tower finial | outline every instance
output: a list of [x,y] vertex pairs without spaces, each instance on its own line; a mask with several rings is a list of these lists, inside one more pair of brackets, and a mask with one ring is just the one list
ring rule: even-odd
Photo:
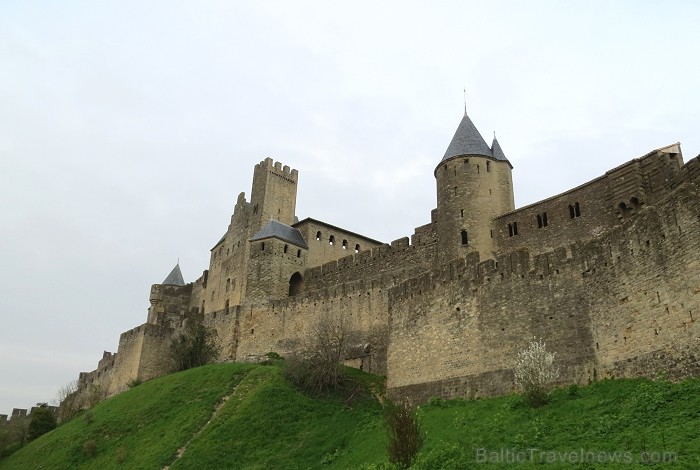
[[463,90],[464,92],[464,114],[467,115],[466,100],[466,88],[465,86]]

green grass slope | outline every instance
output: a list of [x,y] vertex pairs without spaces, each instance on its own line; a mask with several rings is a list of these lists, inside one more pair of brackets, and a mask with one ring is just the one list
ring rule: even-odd
[[[371,395],[358,389],[381,389],[381,379],[356,371],[348,372],[361,387],[352,387],[333,397],[315,400],[298,392],[283,379],[280,366],[257,366],[241,364],[220,364],[195,369],[152,380],[96,406],[93,410],[45,435],[0,462],[0,469],[161,469],[167,466],[172,469],[388,469],[381,407]],[[412,469],[521,468],[618,468],[700,468],[700,378],[677,384],[641,380],[602,381],[585,388],[556,390],[550,403],[540,409],[530,409],[518,395],[473,401],[435,400],[419,409],[426,445]],[[674,462],[658,462],[664,452],[675,454]],[[94,456],[85,450],[85,442],[95,442]],[[585,462],[576,461],[573,454],[583,455]]]

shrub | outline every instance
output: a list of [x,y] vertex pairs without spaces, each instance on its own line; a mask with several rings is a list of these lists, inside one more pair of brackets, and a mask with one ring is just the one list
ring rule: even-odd
[[144,382],[138,377],[134,377],[136,378],[133,378],[127,382],[127,385],[130,389],[140,385]]
[[175,371],[180,371],[204,365],[215,361],[219,355],[219,350],[216,343],[217,333],[215,329],[206,327],[203,323],[203,315],[199,314],[193,314],[187,321],[184,329],[171,344],[171,357]]
[[91,439],[84,442],[83,446],[83,450],[84,454],[88,457],[93,457],[96,455],[97,451],[97,444],[95,440]]
[[550,383],[558,378],[559,373],[558,369],[554,365],[554,353],[550,353],[546,351],[546,345],[543,341],[533,339],[525,350],[518,353],[517,362],[514,372],[516,384],[523,388],[526,402],[531,406],[536,407],[541,406],[547,402],[548,396],[548,388]]
[[38,403],[36,408],[32,411],[27,433],[27,439],[30,441],[56,428],[56,418],[53,412],[48,407],[47,403]]
[[302,351],[286,359],[284,369],[284,376],[299,389],[313,395],[321,395],[339,389],[343,381],[343,376],[341,370],[341,362],[346,356],[351,340],[351,334],[348,320],[344,316],[325,315],[312,325],[304,338]]
[[390,462],[403,469],[408,468],[415,459],[423,444],[423,440],[417,415],[417,411],[408,401],[398,404],[387,400],[384,409],[384,416],[386,428],[388,435],[388,443],[387,445]]

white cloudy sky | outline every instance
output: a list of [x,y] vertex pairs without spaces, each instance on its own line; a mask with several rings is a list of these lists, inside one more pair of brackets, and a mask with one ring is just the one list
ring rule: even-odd
[[269,155],[300,171],[297,216],[312,216],[385,241],[412,234],[413,227],[427,223],[435,201],[433,172],[462,117],[464,86],[470,116],[489,143],[494,130],[512,165],[518,207],[572,187],[655,148],[681,140],[686,161],[700,153],[700,76],[699,3],[690,1],[548,2],[543,1],[401,2],[49,1],[3,0],[0,13],[0,413],[54,399],[58,388],[97,364],[103,350],[116,351],[119,333],[145,321],[150,284],[162,281],[179,257],[186,280],[195,280],[208,265],[208,250],[225,232],[238,192],[249,193],[253,165]]

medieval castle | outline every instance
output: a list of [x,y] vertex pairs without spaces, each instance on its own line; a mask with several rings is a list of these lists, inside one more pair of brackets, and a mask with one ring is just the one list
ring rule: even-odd
[[431,396],[468,398],[509,392],[514,387],[513,368],[517,354],[533,337],[544,338],[560,365],[562,383],[582,383],[599,378],[643,375],[676,378],[700,374],[700,222],[700,156],[684,164],[678,143],[654,150],[575,188],[522,208],[515,209],[510,163],[496,138],[489,147],[466,112],[441,160],[436,159],[437,208],[432,211],[428,223],[416,228],[414,234],[387,244],[313,218],[295,218],[298,172],[268,158],[255,166],[250,201],[240,193],[226,232],[211,250],[210,266],[197,281],[185,283],[177,265],[163,283],[152,285],[147,322],[121,334],[117,353],[105,352],[95,371],[80,374],[79,391],[98,386],[110,396],[124,390],[131,379],[145,380],[169,373],[169,346],[175,333],[194,312],[203,312],[206,324],[217,329],[223,360],[248,361],[273,351],[283,355],[295,350],[308,326],[327,313],[345,315],[362,340],[346,363],[387,377],[388,393],[424,400]]

